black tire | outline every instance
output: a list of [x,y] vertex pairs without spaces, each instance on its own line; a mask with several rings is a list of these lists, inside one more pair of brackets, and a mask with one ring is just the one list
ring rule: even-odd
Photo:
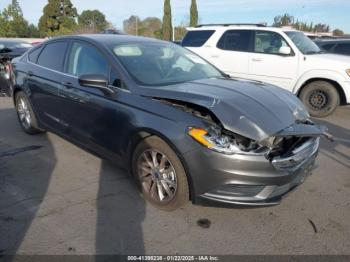
[[[145,139],[138,144],[134,151],[132,159],[132,172],[145,199],[150,203],[159,209],[166,211],[173,211],[185,205],[189,200],[189,191],[188,182],[185,170],[180,160],[177,155],[168,144],[158,137],[153,136]],[[171,189],[173,194],[168,195],[165,189],[162,190],[169,199],[160,200],[157,178],[153,177],[156,175],[150,173],[145,176],[146,172],[141,168],[142,164],[146,164],[145,158],[145,154],[151,154],[151,152],[158,152],[157,157],[160,163],[163,156],[169,161],[165,166],[167,166],[166,170],[170,170],[172,167],[175,172],[171,172],[172,176],[174,175],[176,182],[176,187],[175,191],[173,186]],[[152,195],[151,191],[153,186],[157,188],[156,190],[157,194]],[[150,185],[143,180],[142,177],[147,178],[147,180],[151,180]],[[161,181],[165,174],[158,174]],[[164,178],[169,181],[168,177]],[[149,191],[145,189],[149,187]],[[174,183],[174,178],[171,183]],[[163,181],[160,185],[165,182]]]
[[315,81],[308,84],[303,88],[299,96],[301,100],[307,108],[311,116],[320,118],[328,116],[332,114],[336,110],[340,103],[340,98],[337,90],[334,85],[329,82],[318,80],[320,81]]
[[[18,91],[15,95],[15,102],[16,110],[19,122],[22,128],[26,133],[31,135],[38,134],[47,132],[39,127],[37,119],[33,111],[31,104],[28,99],[24,92],[20,91]],[[22,115],[24,110],[26,112],[25,113],[30,115],[28,115],[28,119],[23,119]],[[26,106],[26,110],[24,109],[23,108],[23,102]]]

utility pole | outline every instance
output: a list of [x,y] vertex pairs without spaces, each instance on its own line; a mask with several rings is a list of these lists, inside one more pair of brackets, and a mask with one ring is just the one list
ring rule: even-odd
[[173,23],[173,27],[172,34],[173,32],[172,36],[172,40],[175,41],[175,1],[173,1],[172,6],[174,11],[172,13],[173,22],[172,25]]
[[135,26],[136,32],[136,36],[138,36],[138,18],[139,17],[135,16]]

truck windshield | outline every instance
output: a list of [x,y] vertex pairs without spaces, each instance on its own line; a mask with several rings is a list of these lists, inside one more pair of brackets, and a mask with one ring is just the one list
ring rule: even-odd
[[322,53],[321,49],[311,40],[307,37],[304,33],[296,31],[285,31],[285,34],[289,36],[289,37],[302,53],[307,55],[308,54],[315,54]]

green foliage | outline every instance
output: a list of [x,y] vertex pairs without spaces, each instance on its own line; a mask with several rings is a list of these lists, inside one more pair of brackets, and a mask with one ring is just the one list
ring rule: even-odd
[[190,26],[193,27],[197,26],[198,24],[198,12],[196,0],[192,0],[191,4],[190,13]]
[[78,18],[78,22],[80,27],[84,28],[88,28],[92,30],[92,31],[99,32],[107,28],[107,23],[106,18],[104,14],[97,10],[84,10]]
[[147,37],[151,37],[161,39],[162,37],[162,22],[159,18],[155,17],[148,17],[143,20],[136,16],[130,16],[129,18],[123,21],[124,31],[125,33],[133,35],[138,35]]
[[23,17],[22,11],[17,1],[13,1],[12,0],[13,4],[8,5],[8,7],[4,9],[0,16],[0,36],[7,37],[26,37],[28,33],[28,23]]
[[315,26],[312,21],[309,25],[307,22],[303,22],[297,21],[299,20],[294,21],[294,17],[288,14],[284,14],[284,15],[275,17],[274,20],[273,26],[278,27],[289,26],[298,30],[309,32],[330,32],[330,26],[326,24],[317,23]]
[[333,29],[333,36],[341,36],[339,37],[344,36],[344,32],[343,31],[339,29],[335,29],[334,31]]
[[178,26],[176,27],[175,28],[175,40],[182,40],[184,37],[186,33],[187,32],[186,27],[182,26]]
[[278,27],[286,26],[290,26],[294,24],[294,17],[288,14],[285,14],[281,16],[276,16],[274,19],[274,21],[273,26]]
[[170,0],[165,0],[164,3],[164,12],[162,30],[162,36],[164,40],[172,41],[173,28],[172,25],[172,20],[171,7]]
[[58,35],[69,34],[73,32],[76,28],[77,24],[76,23],[77,11],[74,7],[70,0],[48,0],[48,4],[44,7],[42,16],[39,21],[39,30],[41,36],[54,36]]

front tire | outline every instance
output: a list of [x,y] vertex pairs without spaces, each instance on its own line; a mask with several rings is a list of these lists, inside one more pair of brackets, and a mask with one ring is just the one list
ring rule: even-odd
[[20,91],[15,94],[15,100],[16,110],[19,122],[23,130],[28,134],[34,135],[35,134],[43,133],[46,131],[38,127],[38,122],[35,115],[31,105],[27,97],[24,92]]
[[153,205],[158,208],[165,211],[173,211],[185,205],[189,200],[189,188],[186,173],[180,160],[176,154],[168,144],[158,137],[153,136],[145,139],[137,146],[133,154],[132,161],[132,171],[143,194],[145,199]]
[[340,98],[335,86],[330,83],[326,81],[320,81],[315,81],[310,83],[303,88],[300,94],[300,98],[301,100],[307,108],[311,116],[320,118],[328,116],[332,114],[336,110],[340,103]]

